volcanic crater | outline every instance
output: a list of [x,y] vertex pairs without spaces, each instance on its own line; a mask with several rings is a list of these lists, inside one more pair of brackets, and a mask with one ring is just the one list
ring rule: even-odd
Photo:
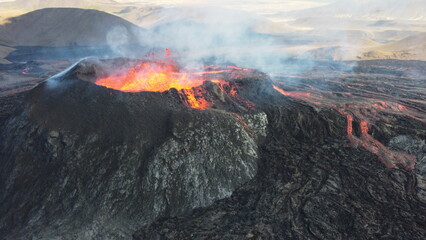
[[[150,61],[123,59],[104,60],[86,59],[44,82],[25,94],[23,103],[5,123],[2,129],[2,156],[6,156],[2,170],[2,202],[7,205],[1,227],[4,234],[7,229],[24,227],[29,233],[44,228],[39,237],[48,238],[59,229],[66,237],[70,227],[78,230],[72,234],[83,234],[89,228],[103,224],[110,218],[122,221],[128,234],[142,223],[148,223],[159,217],[170,216],[185,213],[194,208],[208,206],[218,199],[230,196],[235,189],[254,177],[257,171],[258,146],[266,136],[267,118],[265,113],[254,109],[249,97],[262,90],[270,81],[263,73],[231,66],[207,66],[207,72],[194,74],[203,79],[187,88],[161,88],[157,91],[122,91],[98,85],[100,80],[113,76],[118,72],[131,66],[142,64],[159,67],[163,70],[176,70],[176,66]],[[25,224],[15,218],[16,205],[23,214]],[[152,81],[170,80],[170,76],[156,76]],[[75,217],[83,213],[88,219],[75,221]],[[59,221],[57,217],[65,212],[69,213]],[[167,74],[158,70],[155,74]],[[183,85],[187,79],[179,79]],[[102,229],[108,232],[113,229]]]

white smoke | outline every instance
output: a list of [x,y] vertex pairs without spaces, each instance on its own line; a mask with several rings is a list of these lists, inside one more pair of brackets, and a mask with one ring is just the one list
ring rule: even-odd
[[182,63],[186,65],[202,64],[206,61],[214,61],[218,63],[231,63],[246,67],[253,67],[264,71],[269,66],[280,64],[280,61],[288,57],[284,52],[277,53],[276,50],[284,40],[282,37],[271,34],[257,32],[255,28],[259,28],[263,25],[272,24],[269,20],[251,13],[223,8],[210,6],[204,7],[164,8],[154,13],[160,20],[149,29],[149,33],[142,34],[140,40],[143,45],[151,45],[157,48],[168,48],[172,49]]
[[107,34],[106,39],[108,44],[114,52],[121,56],[125,56],[128,53],[126,45],[130,44],[129,39],[129,34],[127,29],[123,26],[114,26]]
[[[71,6],[79,5],[95,6],[115,14],[132,22],[146,27],[147,31],[137,31],[121,26],[112,26],[107,35],[107,43],[117,56],[137,58],[152,50],[168,48],[186,65],[202,64],[207,61],[214,61],[218,63],[232,63],[245,67],[255,68],[267,72],[282,71],[286,69],[286,60],[293,59],[305,63],[298,65],[302,70],[311,68],[316,60],[356,60],[365,53],[371,51],[375,54],[386,54],[381,57],[392,56],[393,51],[375,51],[382,45],[425,31],[426,2],[422,0],[292,0],[285,1],[267,0],[241,0],[231,1],[219,0],[213,1],[203,0],[199,1],[179,0],[149,0],[141,1],[133,0],[111,1],[107,0],[99,1],[80,0],[72,2]],[[68,6],[68,1],[51,0],[47,1],[18,0],[42,6]],[[134,48],[134,35],[138,35],[139,50]],[[406,49],[397,49],[401,52]]]

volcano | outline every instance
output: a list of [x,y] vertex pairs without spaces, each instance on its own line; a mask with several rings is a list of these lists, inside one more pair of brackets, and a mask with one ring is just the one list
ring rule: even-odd
[[[64,236],[76,235],[84,238],[88,229],[102,224],[101,231],[92,237],[116,235],[110,227],[121,221],[127,235],[136,230],[135,226],[152,221],[157,218],[185,213],[194,208],[208,206],[215,200],[230,196],[235,189],[254,177],[257,171],[258,145],[266,135],[267,118],[265,113],[250,109],[251,104],[244,98],[257,89],[243,85],[258,85],[258,91],[264,87],[266,75],[232,66],[216,67],[207,65],[205,73],[190,73],[199,77],[188,82],[180,76],[178,80],[189,87],[178,88],[174,82],[171,89],[162,80],[170,80],[177,67],[167,63],[124,59],[104,60],[89,59],[80,62],[66,71],[47,80],[26,94],[23,106],[2,124],[2,165],[1,169],[2,203],[1,235],[17,238],[40,231],[39,238],[50,238],[59,233]],[[133,66],[128,72],[137,74],[135,68],[158,68],[156,74],[144,69],[145,75],[158,82],[149,89],[114,90],[107,83],[128,66]],[[16,211],[22,212],[23,221],[16,219]],[[86,220],[76,218],[82,215],[88,216]],[[220,76],[227,80],[218,80]],[[200,111],[208,107],[209,111]]]
[[[271,239],[312,239],[345,239],[375,237],[394,237],[398,239],[423,239],[426,235],[426,161],[424,92],[406,91],[400,87],[405,78],[400,71],[413,73],[412,69],[401,70],[400,62],[380,61],[359,66],[352,72],[329,71],[332,65],[325,66],[330,74],[325,82],[318,70],[302,76],[269,76],[258,71],[231,65],[204,65],[194,68],[182,66],[167,57],[164,59],[84,59],[65,71],[50,78],[28,91],[0,98],[3,107],[0,113],[0,153],[2,157],[0,168],[0,235],[8,239],[40,238],[89,239],[189,239]],[[387,83],[387,88],[375,85],[371,76],[379,78]],[[422,80],[420,76],[411,86],[423,89]],[[365,88],[367,84],[378,88],[372,92]],[[417,62],[418,69],[424,69],[424,63]]]

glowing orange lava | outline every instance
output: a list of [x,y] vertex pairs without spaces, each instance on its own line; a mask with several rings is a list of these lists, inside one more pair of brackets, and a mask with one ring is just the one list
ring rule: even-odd
[[201,88],[195,88],[191,89],[183,89],[182,91],[186,97],[186,101],[185,101],[190,107],[201,110],[204,110],[210,107],[212,105],[203,97],[203,93]]
[[[179,69],[174,61],[170,59],[171,51],[166,49],[165,58],[160,59],[156,59],[155,54],[148,54],[146,57],[152,60],[141,60],[134,66],[129,69],[119,69],[114,73],[108,76],[97,79],[94,84],[125,92],[163,92],[173,88],[179,91],[182,99],[189,107],[202,110],[205,110],[213,105],[206,97],[206,91],[202,86],[204,82],[209,81],[215,84],[224,92],[234,97],[238,98],[237,94],[238,92],[235,86],[230,86],[228,82],[220,79],[227,78],[235,78],[242,77],[241,72],[249,72],[249,69],[245,69],[234,66],[206,65],[202,68],[187,68]],[[228,86],[225,90],[224,86]]]
[[[423,121],[409,110],[403,105],[391,102],[387,102],[382,100],[370,99],[372,103],[368,102],[363,105],[357,105],[328,102],[328,100],[333,98],[325,98],[314,93],[295,91],[288,92],[274,85],[273,86],[274,89],[283,95],[289,97],[320,106],[337,109],[336,110],[341,114],[345,116],[347,121],[347,135],[350,142],[354,147],[362,147],[368,151],[378,156],[378,158],[387,168],[398,168],[398,165],[401,165],[407,169],[414,169],[416,162],[416,157],[406,153],[395,151],[388,148],[369,134],[369,130],[370,122],[366,119],[379,121],[386,118],[383,116],[372,114],[379,111],[397,114],[404,111],[404,114],[420,121]],[[359,125],[360,135],[359,137],[354,134],[353,121],[354,123],[354,117],[360,120]]]
[[346,115],[348,125],[347,123],[347,133],[348,135],[352,135],[353,131],[353,127],[352,125],[353,121],[353,117],[350,115]]
[[368,151],[378,156],[378,158],[386,167],[391,168],[398,168],[398,164],[403,166],[407,169],[410,170],[414,169],[416,162],[415,156],[405,153],[392,150],[388,148],[378,141],[372,136],[367,132],[369,131],[368,122],[364,120],[359,123],[361,132],[361,136],[359,137],[353,135],[353,116],[341,110],[339,112],[346,115],[347,121],[347,128],[348,138],[353,146],[357,147],[361,146]]
[[312,101],[312,99],[318,100],[322,98],[319,96],[312,96],[312,94],[308,92],[302,92],[296,91],[288,92],[274,85],[273,84],[273,88],[283,95],[296,99],[308,102],[315,104],[321,104],[320,102],[316,101]]
[[368,126],[368,122],[366,121],[361,121],[360,123],[361,133],[364,134],[368,134],[368,130],[369,130]]
[[126,92],[139,92],[143,91],[162,92],[174,88],[178,90],[189,89],[202,85],[204,80],[196,78],[193,78],[186,73],[180,73],[175,65],[165,63],[151,62],[143,62],[128,70],[126,73],[113,76],[110,76],[98,79],[95,83],[98,85]]
[[119,74],[98,79],[94,84],[126,92],[140,92],[144,91],[157,92],[163,92],[173,88],[180,91],[185,96],[184,101],[186,104],[192,108],[203,110],[209,108],[211,104],[205,99],[201,90],[197,88],[205,82],[205,79],[200,77],[203,73],[180,73],[176,65],[169,63],[144,61],[131,68],[126,73]]

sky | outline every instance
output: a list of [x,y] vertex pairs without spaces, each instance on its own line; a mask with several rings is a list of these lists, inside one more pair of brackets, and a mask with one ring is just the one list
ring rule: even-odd
[[[169,3],[173,2],[190,3],[194,3],[194,1],[192,0],[148,0],[114,0],[117,2],[162,2],[164,3],[165,2]],[[245,0],[244,2],[285,2],[289,2],[306,1],[304,0],[291,0],[287,1],[271,0]],[[317,2],[331,2],[334,0],[312,0],[310,1]],[[206,0],[200,0],[196,2],[216,2],[218,1]],[[8,2],[13,1],[15,0],[0,0],[0,2]],[[96,0],[92,1],[94,2],[98,1]],[[229,2],[231,1],[226,1]]]
[[[309,8],[318,7],[338,0],[196,0],[198,1],[190,0],[115,0],[115,2],[122,3],[129,3],[129,5],[135,3],[167,7],[212,5],[235,9],[252,12],[259,14],[271,14],[278,11],[284,12],[296,10],[300,10]],[[39,0],[19,0],[27,2],[31,4],[19,4],[23,6],[39,6],[35,8],[43,8],[43,1]],[[45,2],[50,5],[56,1],[62,6],[68,2],[72,2],[74,7],[79,0],[73,1],[50,0]],[[102,0],[80,0],[86,4],[91,2],[96,3],[102,2]],[[0,2],[10,2],[15,0],[0,0]],[[343,2],[348,0],[339,0]]]
[[289,10],[294,10],[312,7],[323,5],[332,2],[336,0],[199,0],[195,1],[191,0],[132,0],[115,0],[118,2],[130,2],[128,1],[137,2],[146,2],[151,4],[164,5],[202,5],[206,4],[220,5],[234,6],[243,9],[248,8],[252,8],[255,6],[262,6],[262,8],[268,7],[269,8],[280,8],[285,7]]
[[[189,4],[193,5],[202,4],[208,4],[222,2],[225,4],[233,4],[248,5],[259,4],[280,5],[286,5],[290,6],[301,5],[312,5],[310,4],[319,5],[335,1],[336,0],[235,0],[237,1],[229,0],[196,0],[198,1],[190,0],[115,0],[116,2],[123,3],[129,3],[136,2],[153,4],[162,5],[172,5]],[[0,2],[10,2],[15,0],[0,0]],[[93,0],[93,2],[99,2],[99,0]],[[27,0],[32,1],[34,0]]]
[[[315,11],[309,11],[312,16],[329,16],[342,18],[343,17],[354,17],[358,19],[370,19],[391,20],[396,19],[421,20],[426,21],[426,0],[195,0],[99,0],[19,0],[19,2],[13,10],[20,10],[27,11],[45,7],[66,6],[68,2],[72,6],[85,7],[87,4],[90,9],[101,3],[107,3],[102,6],[108,6],[111,1],[121,3],[120,6],[131,5],[136,5],[141,6],[145,5],[150,6],[175,7],[187,6],[196,7],[206,5],[211,5],[256,13],[273,20],[280,21],[283,14],[296,10],[303,10],[311,8]],[[317,8],[325,5],[330,5],[331,9]],[[0,0],[0,2],[13,1],[15,0]],[[294,14],[300,14],[298,11]]]

